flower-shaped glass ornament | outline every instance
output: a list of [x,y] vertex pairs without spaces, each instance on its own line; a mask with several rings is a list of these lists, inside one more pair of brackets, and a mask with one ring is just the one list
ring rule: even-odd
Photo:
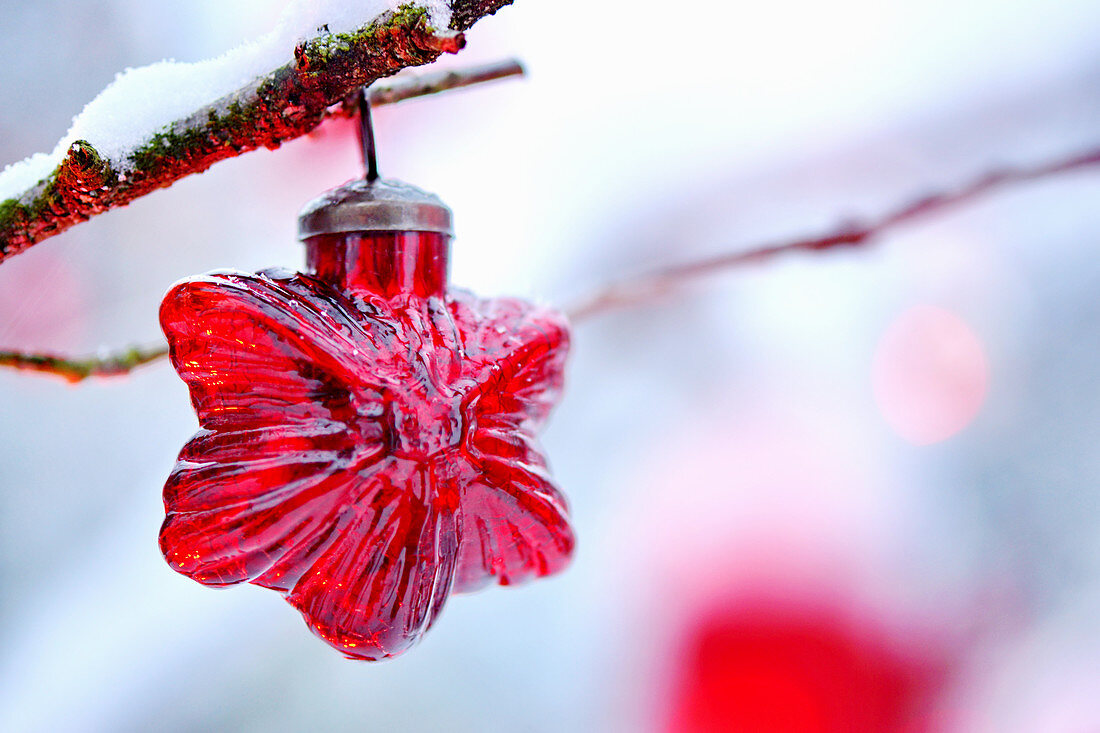
[[217,272],[180,282],[166,295],[160,313],[173,364],[188,386],[201,429],[183,449],[163,491],[167,515],[160,533],[160,547],[172,568],[208,586],[226,586],[246,581],[279,591],[322,639],[351,658],[376,660],[402,653],[429,628],[451,593],[471,591],[490,583],[511,584],[557,572],[566,565],[574,545],[565,500],[552,481],[535,436],[559,396],[569,337],[562,314],[515,299],[484,299],[447,285],[451,213],[437,198],[397,181],[364,180],[347,183],[309,204],[298,221],[307,252],[307,271]]

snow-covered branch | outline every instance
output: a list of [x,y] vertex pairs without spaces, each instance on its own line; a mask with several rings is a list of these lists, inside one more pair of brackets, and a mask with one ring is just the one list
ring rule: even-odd
[[[125,73],[84,111],[53,154],[35,156],[0,173],[0,261],[97,214],[115,208],[188,175],[204,171],[213,163],[262,147],[274,148],[315,128],[337,106],[363,86],[407,68],[432,62],[444,52],[455,53],[464,45],[463,31],[512,0],[435,0],[393,8],[393,0],[368,0],[363,25],[334,10],[332,23],[317,9],[333,3],[300,1],[293,6],[277,32],[210,62],[179,64],[167,62]],[[305,30],[313,36],[299,41]]]

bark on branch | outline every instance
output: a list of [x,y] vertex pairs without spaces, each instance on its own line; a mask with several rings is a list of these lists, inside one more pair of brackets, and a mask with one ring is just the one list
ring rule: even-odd
[[202,172],[216,162],[262,147],[272,148],[311,131],[328,115],[330,107],[341,103],[361,87],[405,68],[431,63],[443,53],[460,51],[465,41],[462,32],[482,17],[495,12],[513,0],[453,0],[451,28],[442,30],[431,28],[426,9],[411,5],[383,15],[354,32],[323,35],[300,44],[289,63],[205,108],[167,127],[127,154],[124,162],[117,170],[86,141],[75,141],[58,167],[45,179],[17,197],[0,202],[0,262],[37,243],[95,215],[120,206],[190,174]]

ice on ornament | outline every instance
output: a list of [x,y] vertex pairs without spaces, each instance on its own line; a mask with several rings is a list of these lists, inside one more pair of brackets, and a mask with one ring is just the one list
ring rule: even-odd
[[[293,0],[286,6],[275,29],[258,39],[243,44],[214,59],[195,62],[164,61],[124,71],[74,118],[72,126],[50,154],[38,153],[6,167],[0,174],[0,201],[18,196],[47,176],[60,164],[73,141],[86,140],[118,170],[126,171],[128,155],[166,127],[293,60],[293,50],[300,41],[327,33],[345,33],[361,28],[385,12],[411,5],[405,0]],[[411,4],[427,9],[433,28],[448,28],[451,17],[451,5],[445,0],[425,0]]]

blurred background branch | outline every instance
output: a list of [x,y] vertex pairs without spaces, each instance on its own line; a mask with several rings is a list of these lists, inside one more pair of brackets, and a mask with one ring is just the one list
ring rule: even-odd
[[912,201],[877,219],[861,222],[845,222],[832,231],[821,235],[740,250],[665,268],[607,285],[567,310],[570,320],[578,321],[610,310],[650,302],[680,288],[691,280],[743,265],[762,263],[793,252],[826,250],[847,246],[862,246],[897,227],[922,218],[938,215],[995,191],[1100,165],[1100,147],[1055,161],[1029,166],[999,168],[951,191],[930,194]]

